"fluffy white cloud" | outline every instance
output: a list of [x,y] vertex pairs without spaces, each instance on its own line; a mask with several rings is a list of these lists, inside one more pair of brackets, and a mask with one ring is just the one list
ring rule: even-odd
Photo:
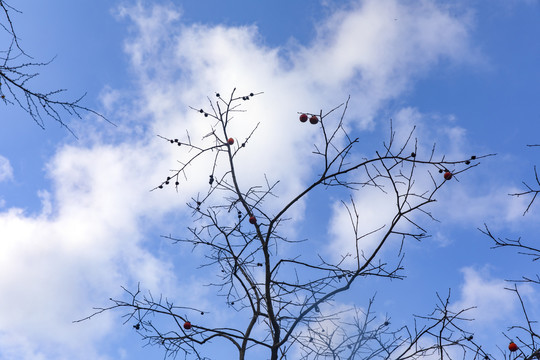
[[8,159],[0,155],[0,182],[11,179],[13,176],[13,170],[10,163]]
[[364,125],[371,122],[385,100],[395,97],[407,90],[415,77],[426,72],[434,65],[443,59],[466,63],[480,61],[480,56],[469,45],[469,35],[470,19],[466,16],[459,18],[451,16],[448,8],[439,7],[432,1],[422,1],[405,3],[391,0],[375,1],[350,2],[341,10],[337,11],[325,22],[318,27],[318,36],[312,46],[304,48],[297,64],[298,69],[303,69],[307,79],[311,80],[325,91],[325,96],[329,96],[334,90],[346,88],[356,98],[361,99],[362,106],[354,106],[354,113]]
[[[508,338],[520,338],[527,339],[520,327],[527,328],[526,318],[524,314],[518,297],[514,291],[507,290],[514,288],[514,284],[492,275],[488,265],[481,268],[466,267],[462,269],[463,281],[458,294],[458,300],[451,305],[451,310],[458,311],[465,309],[470,309],[463,313],[462,317],[475,320],[461,325],[466,330],[473,333],[476,344],[483,344],[483,350],[495,357],[508,345]],[[538,315],[538,293],[533,285],[525,283],[526,284],[518,284],[519,293],[524,302],[529,318],[534,322]]]
[[[464,280],[461,289],[460,297],[458,301],[452,304],[452,309],[456,311],[471,308],[471,310],[467,312],[467,316],[475,319],[473,327],[483,329],[497,324],[503,331],[507,325],[515,325],[515,319],[521,319],[519,302],[518,298],[514,292],[504,289],[513,287],[509,283],[502,279],[495,278],[491,276],[487,267],[479,270],[471,267],[467,267],[462,270]],[[529,285],[522,285],[519,292],[525,297],[533,295],[533,288]],[[502,320],[504,325],[500,326]]]
[[30,351],[44,351],[47,358],[78,352],[86,348],[88,359],[96,356],[89,346],[113,328],[111,313],[98,320],[76,325],[71,322],[89,314],[94,306],[105,305],[108,297],[121,295],[119,285],[131,283],[135,279],[139,280],[147,287],[155,289],[164,287],[175,278],[167,264],[160,261],[143,248],[144,218],[156,219],[160,212],[175,208],[171,200],[159,193],[149,193],[151,177],[140,177],[150,169],[148,159],[139,158],[131,145],[114,147],[103,146],[87,149],[68,146],[61,149],[49,165],[49,173],[53,180],[54,187],[52,194],[41,192],[43,211],[37,215],[26,215],[23,210],[11,208],[0,214],[0,288],[4,295],[0,300],[0,328],[5,336],[0,337],[6,349],[15,346],[11,339],[15,338]]

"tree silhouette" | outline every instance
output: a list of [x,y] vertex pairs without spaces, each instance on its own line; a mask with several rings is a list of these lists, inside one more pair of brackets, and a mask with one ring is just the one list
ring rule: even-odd
[[4,0],[0,0],[0,26],[3,30],[9,44],[6,49],[0,50],[0,100],[6,105],[17,105],[23,110],[28,113],[37,125],[45,129],[45,118],[53,119],[75,136],[63,119],[65,115],[81,117],[81,113],[91,113],[109,122],[102,114],[80,104],[85,95],[73,100],[67,100],[61,96],[67,90],[61,89],[46,91],[38,89],[32,84],[32,80],[40,75],[38,70],[52,62],[36,62],[28,53],[24,51],[16,32],[12,18],[13,13],[21,13],[17,9],[10,5]]
[[[189,178],[189,167],[209,154],[213,161],[207,165],[209,176],[207,191],[193,198],[187,205],[194,218],[186,237],[164,236],[176,244],[202,250],[206,259],[200,268],[220,274],[218,281],[210,284],[223,298],[228,310],[236,314],[235,327],[214,327],[190,320],[208,310],[174,304],[162,295],[158,298],[142,291],[125,289],[126,299],[113,299],[110,307],[96,308],[96,312],[81,321],[113,309],[124,309],[126,318],[149,344],[164,347],[166,355],[184,354],[186,358],[205,359],[204,346],[212,341],[225,340],[238,352],[238,359],[248,359],[250,351],[264,349],[269,359],[412,359],[439,353],[441,360],[451,346],[465,352],[472,351],[478,356],[487,356],[472,340],[473,336],[462,329],[462,323],[468,321],[464,314],[467,309],[455,312],[450,309],[450,294],[445,298],[439,297],[437,306],[430,314],[415,317],[413,325],[392,329],[390,319],[377,319],[372,310],[373,298],[366,309],[333,310],[330,305],[339,294],[346,292],[367,277],[402,279],[403,253],[400,248],[395,260],[383,259],[380,252],[391,243],[404,244],[408,239],[421,240],[429,236],[420,221],[434,219],[428,209],[438,191],[450,181],[457,181],[467,171],[479,165],[479,160],[488,155],[452,160],[437,154],[435,145],[427,154],[420,154],[413,130],[400,144],[391,125],[390,138],[372,157],[359,158],[356,150],[359,140],[348,132],[344,123],[349,100],[326,112],[300,112],[300,120],[317,126],[321,135],[313,153],[322,169],[297,195],[283,201],[277,211],[267,209],[266,202],[274,197],[278,182],[247,186],[241,185],[237,165],[237,155],[249,148],[258,124],[238,143],[230,137],[229,127],[245,101],[251,100],[262,93],[237,96],[235,89],[227,99],[217,94],[215,100],[210,99],[208,108],[193,107],[210,126],[210,132],[198,142],[193,141],[188,133],[183,138],[159,136],[165,141],[186,150],[178,168],[172,171],[152,190],[159,191],[174,186],[178,191]],[[324,189],[326,197],[342,196],[342,203],[349,216],[355,250],[336,260],[320,254],[302,240],[284,235],[290,210],[318,188]],[[380,191],[390,197],[395,210],[386,224],[366,232],[360,226],[362,221],[353,194],[359,191]],[[373,248],[364,250],[362,240],[367,236],[376,236],[378,240]]]

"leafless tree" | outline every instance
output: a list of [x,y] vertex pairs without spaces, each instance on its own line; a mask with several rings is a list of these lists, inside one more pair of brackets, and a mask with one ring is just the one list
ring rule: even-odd
[[9,45],[4,49],[0,49],[0,103],[7,105],[17,105],[23,110],[28,113],[38,126],[45,129],[45,118],[52,119],[75,135],[63,120],[65,116],[76,116],[81,119],[81,113],[91,113],[109,122],[103,115],[81,104],[84,95],[74,100],[67,100],[62,96],[66,89],[46,90],[41,90],[32,85],[32,80],[40,75],[38,70],[52,62],[36,62],[28,53],[24,51],[14,26],[13,15],[21,13],[4,0],[0,0],[0,25]]
[[[168,356],[182,354],[187,358],[204,359],[204,345],[214,340],[226,340],[236,349],[240,360],[247,359],[252,348],[266,349],[269,359],[414,359],[437,353],[444,359],[450,346],[481,354],[472,341],[472,335],[461,329],[461,322],[468,321],[461,312],[450,312],[449,298],[443,299],[431,314],[416,317],[414,325],[392,329],[388,318],[380,320],[373,314],[370,300],[366,310],[352,308],[345,321],[342,311],[334,311],[326,306],[367,277],[402,279],[403,246],[408,239],[419,241],[429,236],[420,221],[434,219],[428,209],[438,191],[450,181],[457,181],[467,171],[479,165],[479,160],[488,155],[452,160],[436,154],[435,144],[425,155],[418,153],[419,147],[413,131],[399,144],[392,125],[388,141],[370,158],[357,158],[355,151],[359,139],[346,132],[344,122],[349,100],[327,112],[301,112],[301,121],[309,121],[321,131],[321,142],[315,145],[314,156],[318,157],[321,170],[302,191],[292,198],[284,200],[279,210],[272,212],[265,207],[266,201],[274,195],[279,183],[267,181],[265,185],[243,187],[239,181],[236,161],[238,154],[248,148],[258,125],[239,143],[231,139],[228,131],[235,114],[242,112],[242,104],[261,93],[238,96],[234,90],[227,99],[217,94],[215,100],[209,99],[208,108],[192,108],[209,121],[209,133],[200,141],[194,142],[188,132],[183,138],[161,137],[164,141],[185,150],[185,159],[152,190],[174,187],[178,190],[189,177],[189,166],[211,153],[213,161],[208,166],[209,180],[208,189],[186,205],[193,213],[194,219],[186,237],[164,236],[175,243],[203,250],[207,261],[200,267],[220,274],[218,281],[211,284],[224,299],[240,325],[233,327],[209,327],[189,320],[198,314],[205,314],[208,310],[177,305],[162,296],[157,298],[138,289],[126,291],[126,299],[112,299],[111,307],[99,308],[85,320],[99,313],[113,309],[125,309],[126,318],[149,344],[162,346]],[[354,236],[349,240],[356,245],[354,252],[333,260],[318,253],[306,254],[304,241],[287,237],[282,230],[292,207],[317,188],[322,188],[329,197],[348,193],[341,203],[347,209]],[[358,191],[380,191],[390,196],[394,205],[394,213],[387,224],[367,232],[361,229],[361,219],[352,194]],[[381,258],[381,250],[393,242],[401,245],[393,261]],[[376,246],[372,250],[363,249],[362,241],[367,235],[379,237]],[[280,250],[284,244],[288,245],[287,251]]]

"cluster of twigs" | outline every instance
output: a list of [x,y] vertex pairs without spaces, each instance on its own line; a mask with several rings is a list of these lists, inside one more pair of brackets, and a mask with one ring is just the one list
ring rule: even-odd
[[41,74],[37,71],[52,61],[42,62],[36,62],[28,53],[23,50],[20,39],[17,35],[12,18],[12,13],[20,13],[17,9],[8,4],[5,0],[0,0],[0,25],[8,39],[9,44],[6,49],[0,50],[0,103],[7,105],[17,105],[31,117],[38,126],[45,129],[45,118],[53,119],[75,136],[73,132],[64,120],[65,116],[75,116],[82,119],[82,113],[91,113],[111,123],[101,114],[81,104],[84,95],[74,100],[66,100],[61,95],[67,90],[61,89],[49,91],[38,90],[31,82]]
[[[520,343],[515,358],[522,358],[526,360],[540,359],[540,348],[539,344],[540,336],[536,327],[538,322],[532,319],[527,311],[527,307],[519,291],[517,284],[521,283],[540,284],[540,275],[536,274],[532,276],[526,275],[522,275],[520,279],[507,280],[515,285],[505,289],[511,291],[515,294],[518,299],[521,306],[523,317],[522,325],[514,325],[509,327],[508,331],[516,335],[511,338],[507,335],[511,340]],[[484,227],[479,230],[493,242],[492,249],[499,249],[506,248],[516,250],[518,254],[528,256],[534,262],[540,260],[540,247],[532,241],[523,240],[521,237],[513,238],[495,236],[486,223]],[[532,196],[523,214],[525,216],[530,210],[540,192],[540,182],[537,171],[536,166],[534,166],[534,174],[537,187],[531,186],[524,181],[522,182],[527,190],[517,193],[511,193],[510,196],[520,197],[521,196]],[[535,147],[540,145],[526,145],[529,147]]]
[[[456,160],[437,158],[434,146],[427,156],[418,154],[419,148],[412,131],[403,143],[398,144],[393,128],[388,142],[370,158],[354,159],[354,150],[359,141],[345,130],[344,120],[349,100],[327,112],[307,113],[317,117],[322,142],[315,145],[314,154],[322,170],[296,196],[284,200],[281,209],[271,214],[265,207],[265,201],[274,195],[279,182],[259,186],[241,187],[238,177],[236,156],[248,146],[259,124],[238,144],[229,137],[228,128],[236,113],[243,111],[240,105],[261,93],[236,96],[234,90],[228,99],[217,94],[209,109],[192,108],[209,120],[210,132],[199,142],[194,142],[188,134],[182,139],[175,137],[160,137],[173,145],[185,149],[186,158],[154,190],[173,185],[178,189],[189,177],[188,168],[204,154],[213,154],[209,170],[208,190],[187,204],[194,217],[193,226],[188,227],[188,235],[182,237],[164,236],[173,242],[203,249],[206,260],[200,267],[219,274],[216,282],[210,283],[224,299],[229,309],[237,313],[235,328],[211,327],[195,323],[184,326],[191,316],[206,310],[180,307],[167,300],[142,295],[140,291],[127,292],[129,300],[113,300],[112,307],[97,309],[96,313],[119,308],[126,310],[127,321],[134,320],[136,328],[149,343],[163,346],[167,355],[183,354],[203,360],[202,346],[216,339],[227,340],[237,351],[239,360],[245,359],[252,348],[266,349],[271,360],[291,358],[316,359],[390,358],[413,359],[438,351],[442,357],[448,347],[458,346],[464,350],[473,349],[468,334],[461,329],[462,312],[454,313],[449,310],[447,298],[431,315],[416,318],[424,325],[418,327],[391,329],[388,321],[375,325],[370,303],[366,313],[356,309],[353,323],[341,320],[340,313],[324,308],[340,294],[348,291],[363,278],[373,276],[395,279],[401,279],[403,253],[393,262],[382,261],[381,252],[391,241],[420,240],[429,235],[417,219],[420,214],[433,218],[425,206],[435,201],[436,192],[451,179],[458,179],[461,174],[479,164],[479,160],[488,155]],[[393,216],[387,224],[366,233],[360,226],[360,216],[353,196],[343,203],[349,215],[354,236],[355,250],[334,261],[305,246],[304,240],[287,238],[280,229],[287,224],[287,212],[314,190],[323,187],[330,193],[336,188],[353,192],[369,189],[387,194],[395,205]],[[366,235],[378,236],[378,244],[371,250],[362,249],[362,240]],[[156,325],[156,318],[171,320],[161,328]],[[286,242],[290,249],[284,253],[277,250]],[[420,338],[432,341],[427,345],[421,344]],[[429,180],[418,183],[420,177]]]

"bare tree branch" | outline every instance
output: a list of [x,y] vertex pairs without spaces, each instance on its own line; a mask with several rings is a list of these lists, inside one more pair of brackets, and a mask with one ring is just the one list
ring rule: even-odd
[[50,64],[52,60],[47,62],[35,62],[23,49],[14,27],[11,12],[21,13],[4,0],[0,0],[0,27],[7,33],[11,40],[6,49],[0,51],[0,101],[7,105],[16,105],[29,114],[36,124],[44,129],[46,118],[54,120],[76,137],[65,121],[64,116],[75,116],[82,120],[82,113],[90,113],[114,125],[100,113],[81,104],[85,94],[73,100],[67,100],[61,96],[67,90],[61,89],[45,91],[35,88],[31,81],[40,76],[38,69]]

